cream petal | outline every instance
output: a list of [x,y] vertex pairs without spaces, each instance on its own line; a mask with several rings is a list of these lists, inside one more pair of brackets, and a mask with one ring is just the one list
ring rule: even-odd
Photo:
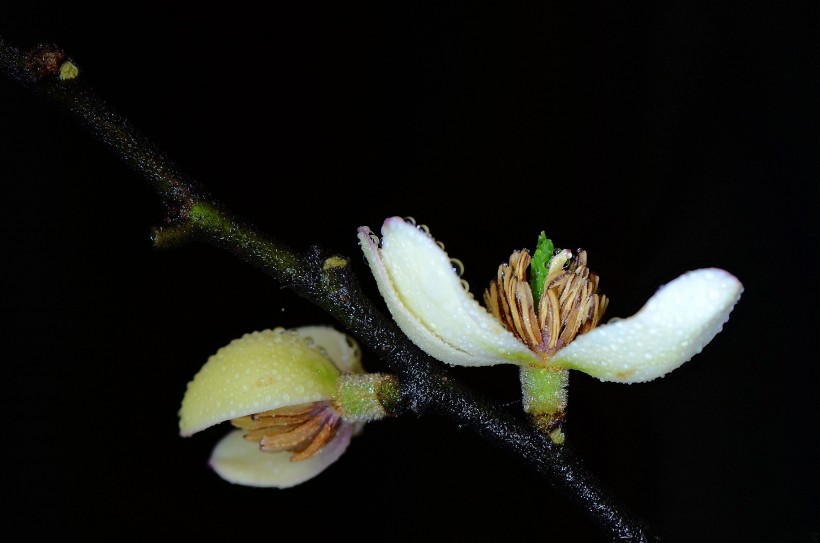
[[430,332],[421,321],[414,316],[401,301],[388,276],[378,252],[378,248],[371,238],[371,233],[368,228],[364,227],[359,230],[359,237],[362,249],[368,261],[377,283],[379,289],[395,321],[405,334],[418,346],[424,351],[435,358],[452,364],[463,365],[469,364],[472,359],[470,355],[451,346]]
[[332,399],[336,389],[336,381],[339,371],[320,350],[307,344],[297,331],[278,329],[251,333],[233,341],[211,357],[188,385],[179,414],[180,435],[187,436],[223,421],[291,405]]
[[291,452],[262,452],[258,444],[244,439],[242,430],[232,431],[223,438],[214,449],[209,463],[221,478],[229,482],[246,486],[288,488],[309,480],[323,471],[340,457],[349,445],[352,432],[352,424],[342,423],[335,437],[316,454],[308,459],[297,462],[290,461]]
[[352,337],[340,332],[329,326],[305,326],[293,329],[301,336],[311,338],[318,347],[322,348],[333,363],[343,373],[364,373],[361,361],[361,351],[359,345]]
[[550,363],[560,367],[580,370],[602,380],[628,383],[649,381],[662,376],[680,366],[702,350],[721,330],[744,288],[737,278],[723,270],[711,268],[688,272],[660,288],[638,313],[629,318],[615,321],[599,327],[577,338],[553,357]]
[[452,365],[477,366],[507,363],[525,364],[540,363],[538,357],[508,331],[463,288],[448,256],[428,234],[399,218],[395,217],[386,220],[382,228],[382,245],[378,248],[366,228],[360,229],[359,238],[380,290],[394,319],[407,336],[423,350],[435,358]]

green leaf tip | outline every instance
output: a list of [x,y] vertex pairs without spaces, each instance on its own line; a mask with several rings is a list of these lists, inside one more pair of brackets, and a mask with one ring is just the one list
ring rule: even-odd
[[531,261],[530,274],[530,283],[535,307],[539,306],[540,299],[543,293],[548,272],[549,264],[555,252],[553,241],[546,237],[545,233],[543,230],[539,236],[536,248]]

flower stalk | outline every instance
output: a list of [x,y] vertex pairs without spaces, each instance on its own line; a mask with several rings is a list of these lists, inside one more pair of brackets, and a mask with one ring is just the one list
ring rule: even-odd
[[345,419],[354,422],[368,422],[380,419],[402,410],[402,401],[400,385],[397,376],[386,374],[346,374],[339,378],[337,399],[341,413]]
[[548,434],[557,428],[563,420],[567,402],[567,388],[569,377],[569,371],[561,368],[551,368],[523,367],[519,369],[522,394],[523,410],[532,416],[535,423],[544,433]]

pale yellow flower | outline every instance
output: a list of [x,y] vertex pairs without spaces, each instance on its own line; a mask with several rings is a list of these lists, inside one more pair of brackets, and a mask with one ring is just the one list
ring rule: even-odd
[[188,436],[229,419],[238,429],[232,431],[219,442],[212,454],[210,464],[220,476],[230,482],[252,486],[287,488],[312,478],[338,459],[347,447],[356,427],[343,418],[337,401],[339,379],[343,374],[363,374],[358,346],[351,338],[328,327],[310,326],[287,331],[280,329],[251,333],[235,340],[212,356],[189,384],[179,414],[180,435]]
[[[450,258],[428,231],[398,217],[385,220],[380,241],[366,226],[359,229],[360,243],[384,299],[395,321],[409,338],[431,356],[452,365],[475,366],[511,363],[522,367],[576,369],[603,380],[628,383],[648,381],[664,375],[689,360],[714,338],[728,318],[743,289],[738,279],[723,270],[711,268],[688,272],[660,288],[634,316],[594,327],[607,300],[597,297],[597,278],[587,277],[577,287],[579,304],[585,304],[582,318],[563,344],[555,340],[561,335],[550,336],[549,308],[543,310],[540,325],[504,323],[481,306],[463,286]],[[553,258],[556,273],[572,265],[572,273],[585,274],[585,256],[572,263],[569,252],[561,252]],[[515,318],[536,314],[527,307],[529,291],[513,286],[506,290],[510,300],[518,300],[525,310],[511,315]],[[511,274],[518,263],[514,253],[509,270]],[[492,303],[493,285],[485,298]],[[524,341],[529,334],[536,334],[530,341]],[[495,306],[494,313],[504,313]],[[495,285],[503,283],[501,275]]]

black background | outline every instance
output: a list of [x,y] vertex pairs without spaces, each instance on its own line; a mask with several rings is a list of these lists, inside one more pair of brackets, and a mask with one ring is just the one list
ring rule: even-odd
[[[608,316],[630,316],[661,284],[690,269],[717,265],[739,276],[747,290],[721,335],[696,359],[663,380],[641,385],[604,384],[579,373],[572,376],[569,413],[571,440],[606,485],[669,541],[817,541],[817,329],[818,4],[675,2],[538,2],[482,8],[467,3],[271,4],[261,11],[237,3],[183,10],[145,4],[115,11],[34,4],[0,8],[0,35],[21,47],[56,41],[74,58],[99,93],[241,216],[299,249],[316,241],[352,258],[372,294],[376,293],[355,241],[356,226],[376,227],[390,215],[413,215],[466,264],[466,279],[480,292],[513,249],[532,246],[542,228],[562,247],[585,247],[611,301]],[[0,475],[3,539],[30,540],[44,536],[250,538],[258,540],[329,539],[348,533],[363,540],[404,539],[598,541],[602,536],[569,501],[504,453],[443,419],[409,417],[371,424],[336,465],[309,483],[287,491],[249,489],[223,483],[205,464],[221,428],[187,439],[178,438],[176,414],[186,383],[212,352],[249,330],[330,322],[325,314],[226,253],[199,244],[164,253],[151,248],[148,230],[162,218],[158,200],[146,185],[70,120],[7,80],[0,80],[4,335],[0,387],[4,459]],[[510,366],[455,372],[486,394],[512,404],[517,400],[517,375]],[[365,352],[365,367],[379,371],[379,360]]]

